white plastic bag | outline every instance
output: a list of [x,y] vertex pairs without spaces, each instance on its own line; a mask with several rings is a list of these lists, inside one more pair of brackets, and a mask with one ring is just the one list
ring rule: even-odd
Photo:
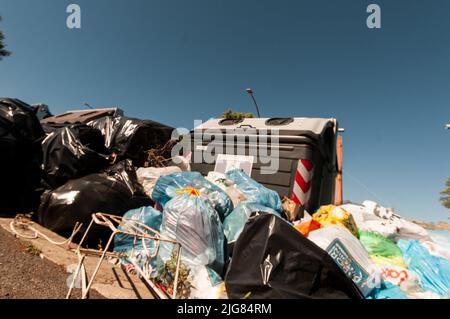
[[346,228],[338,225],[333,225],[311,232],[307,238],[312,241],[327,252],[335,261],[351,280],[352,279],[362,292],[364,296],[369,296],[373,289],[379,287],[381,283],[381,274],[380,270],[372,260],[365,249],[356,237],[351,234]]
[[192,287],[189,299],[228,299],[226,292],[225,284],[221,278],[213,271],[207,267],[203,266],[198,266],[191,269],[190,275]]
[[168,175],[181,172],[181,168],[174,166],[158,168],[153,167],[145,168],[138,168],[136,172],[138,179],[139,183],[143,186],[145,192],[150,198],[152,195],[152,193],[157,180],[161,176]]
[[352,214],[359,230],[369,231],[378,233],[388,238],[396,240],[401,239],[406,239],[429,240],[430,238],[428,232],[423,227],[404,219],[394,213],[392,209],[383,207],[372,201],[364,201],[363,205],[347,204],[340,206],[347,211]]

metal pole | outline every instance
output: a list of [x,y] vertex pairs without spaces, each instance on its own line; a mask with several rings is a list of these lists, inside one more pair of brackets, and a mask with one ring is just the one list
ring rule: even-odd
[[342,136],[338,136],[337,139],[337,173],[335,181],[335,205],[338,206],[343,204],[343,179],[342,175],[343,163],[343,140]]
[[259,109],[259,107],[253,94],[253,90],[249,88],[249,89],[246,90],[246,91],[251,97],[255,105],[257,112],[258,118],[260,118],[261,117]]

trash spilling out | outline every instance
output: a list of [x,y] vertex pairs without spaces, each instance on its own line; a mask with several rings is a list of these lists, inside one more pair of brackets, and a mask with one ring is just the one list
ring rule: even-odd
[[[102,262],[114,258],[126,272],[133,273],[146,283],[155,298],[163,299],[178,298],[188,299],[317,298],[391,299],[450,298],[450,243],[414,222],[404,219],[393,210],[372,201],[334,205],[333,191],[336,174],[335,149],[337,122],[329,119],[258,119],[222,124],[239,130],[243,127],[264,128],[275,125],[283,126],[280,136],[283,144],[279,171],[272,175],[263,175],[260,163],[240,157],[230,163],[222,162],[218,165],[191,163],[191,154],[172,155],[172,147],[185,141],[171,139],[173,128],[153,121],[128,118],[115,109],[80,113],[80,117],[96,116],[93,120],[85,121],[76,118],[71,122],[56,123],[49,113],[41,124],[30,106],[20,100],[4,98],[0,100],[0,125],[1,167],[5,168],[1,184],[2,197],[0,212],[10,215],[33,212],[32,218],[43,226],[73,240],[79,261],[77,271],[82,270],[86,251],[94,251],[100,256],[96,270],[83,288],[83,299],[87,295]],[[200,129],[220,127],[222,120],[212,120]],[[206,152],[204,144],[194,151]],[[65,115],[69,117],[79,113],[70,112]],[[74,286],[72,282],[68,298]]]

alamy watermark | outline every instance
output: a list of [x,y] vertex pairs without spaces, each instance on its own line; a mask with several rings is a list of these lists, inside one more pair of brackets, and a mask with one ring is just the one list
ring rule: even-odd
[[76,4],[69,4],[66,9],[66,13],[70,13],[69,14],[66,20],[66,24],[67,28],[72,29],[81,29],[81,9],[80,5]]
[[[81,8],[79,4],[72,3],[67,6],[66,11],[69,15],[67,16],[66,23],[67,28],[72,29],[81,29]],[[377,4],[369,4],[367,7],[366,12],[371,14],[366,18],[366,24],[369,29],[381,29],[381,7]]]
[[267,175],[277,173],[280,162],[280,133],[278,129],[272,129],[248,127],[240,127],[232,129],[207,128],[202,129],[202,120],[194,120],[194,132],[190,133],[186,128],[179,128],[173,131],[172,135],[172,139],[178,140],[182,137],[180,142],[173,147],[171,155],[175,162],[180,161],[178,157],[190,154],[191,163],[200,164],[216,164],[216,159],[218,154],[223,154],[252,157],[257,164],[260,165],[260,172]]

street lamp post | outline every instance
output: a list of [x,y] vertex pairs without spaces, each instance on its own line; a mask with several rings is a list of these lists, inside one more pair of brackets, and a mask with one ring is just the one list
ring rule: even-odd
[[251,88],[247,88],[249,89],[246,89],[246,91],[251,97],[255,105],[257,112],[258,118],[260,118],[261,117],[258,105],[255,98],[253,94],[253,90]]

